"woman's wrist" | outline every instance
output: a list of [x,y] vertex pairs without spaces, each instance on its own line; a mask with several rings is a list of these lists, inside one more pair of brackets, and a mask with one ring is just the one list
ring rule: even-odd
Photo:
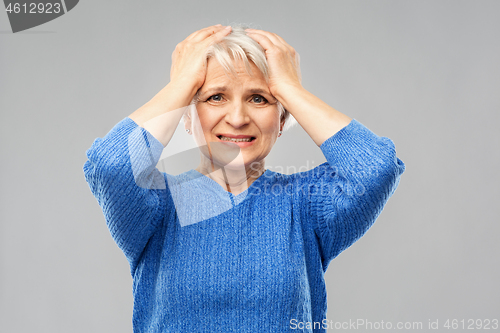
[[293,114],[289,109],[293,109],[292,105],[297,96],[303,95],[307,91],[300,85],[287,84],[289,85],[284,85],[278,90],[274,93],[274,97],[275,97],[280,101],[284,108],[288,110]]
[[346,115],[334,109],[319,98],[300,86],[290,86],[286,89],[283,89],[279,96],[275,96],[282,104],[286,110],[290,112],[301,126],[309,135],[318,146],[341,129],[349,124],[352,119]]
[[194,83],[190,81],[186,80],[171,80],[164,89],[168,89],[180,99],[180,103],[185,102],[182,106],[186,106],[190,104],[193,98],[199,89],[200,87]]
[[143,127],[145,123],[153,119],[175,110],[179,110],[188,106],[191,102],[193,97],[196,92],[190,85],[177,82],[170,82],[156,94],[153,98],[138,109],[128,117],[134,120],[139,126]]

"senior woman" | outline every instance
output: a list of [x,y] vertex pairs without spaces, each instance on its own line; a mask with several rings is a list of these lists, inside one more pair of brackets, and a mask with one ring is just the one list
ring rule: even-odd
[[[332,108],[302,87],[297,54],[280,36],[266,31],[216,25],[194,32],[177,46],[172,56],[171,81],[153,99],[121,121],[105,137],[96,139],[88,151],[84,171],[87,182],[103,210],[111,235],[128,259],[133,279],[134,310],[133,315],[134,332],[324,332],[328,326],[326,319],[327,298],[324,274],[331,260],[361,237],[374,222],[398,184],[405,167],[396,154],[394,144],[390,139],[378,136],[359,122]],[[265,169],[265,159],[285,127],[294,119],[307,132],[324,154],[327,162],[309,171],[288,175]],[[156,167],[163,149],[169,142],[182,117],[186,131],[199,146],[201,160],[199,166],[176,176],[160,172]]]

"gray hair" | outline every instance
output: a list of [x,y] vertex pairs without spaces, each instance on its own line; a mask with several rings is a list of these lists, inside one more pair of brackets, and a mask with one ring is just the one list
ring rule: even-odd
[[[245,25],[239,24],[232,27],[231,33],[218,42],[211,45],[207,51],[206,63],[210,57],[216,59],[226,72],[236,75],[236,70],[234,64],[235,60],[239,60],[243,61],[246,70],[249,75],[252,75],[252,70],[250,66],[250,60],[258,68],[265,78],[266,82],[269,82],[269,69],[264,50],[260,44],[246,34],[245,29],[250,27]],[[280,117],[280,121],[285,121],[284,131],[288,129],[298,122],[293,117],[278,100],[277,104]],[[193,103],[197,103],[199,93],[197,92],[193,99]]]

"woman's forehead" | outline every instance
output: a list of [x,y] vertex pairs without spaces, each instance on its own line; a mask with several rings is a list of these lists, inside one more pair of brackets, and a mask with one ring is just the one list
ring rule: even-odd
[[253,62],[249,61],[250,71],[247,68],[242,60],[233,61],[233,67],[236,74],[236,78],[230,71],[225,69],[216,59],[210,58],[207,63],[206,82],[212,80],[223,80],[228,81],[245,79],[243,80],[261,81],[266,82],[263,74]]
[[201,89],[203,92],[214,91],[227,91],[244,88],[243,90],[258,93],[270,93],[267,82],[266,82],[264,77],[257,67],[252,63],[250,63],[252,67],[252,75],[249,74],[243,64],[235,64],[236,76],[226,70],[215,60],[210,59],[207,66],[207,72],[205,81]]

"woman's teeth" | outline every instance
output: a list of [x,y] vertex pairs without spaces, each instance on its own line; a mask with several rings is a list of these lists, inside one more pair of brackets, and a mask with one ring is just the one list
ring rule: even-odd
[[253,138],[252,137],[246,138],[242,138],[236,139],[223,136],[218,137],[223,141],[238,142],[248,142],[252,141]]

